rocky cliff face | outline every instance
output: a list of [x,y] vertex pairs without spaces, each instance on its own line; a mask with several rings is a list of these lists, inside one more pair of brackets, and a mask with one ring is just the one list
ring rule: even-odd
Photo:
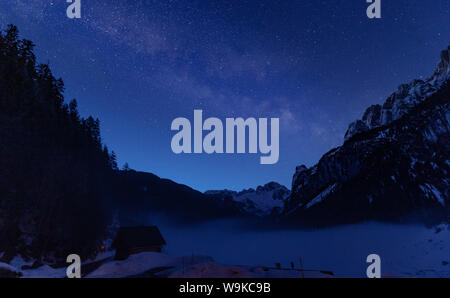
[[345,136],[346,140],[357,134],[379,127],[387,125],[400,118],[411,110],[414,106],[423,101],[438,90],[449,77],[450,73],[449,61],[450,53],[450,47],[446,50],[442,51],[441,55],[441,59],[436,70],[432,76],[426,80],[414,80],[408,84],[401,85],[396,92],[389,96],[383,105],[374,105],[368,108],[364,114],[362,119],[354,122],[350,125]]
[[361,119],[351,124],[345,136],[345,144],[326,153],[317,164],[310,168],[299,166],[294,174],[291,195],[286,201],[282,216],[283,220],[308,222],[317,225],[347,223],[364,220],[386,220],[415,219],[437,221],[447,218],[450,193],[450,71],[449,63],[450,48],[441,53],[441,59],[435,72],[430,78],[424,81],[419,80],[403,85],[387,99],[383,105],[375,105],[368,108]]

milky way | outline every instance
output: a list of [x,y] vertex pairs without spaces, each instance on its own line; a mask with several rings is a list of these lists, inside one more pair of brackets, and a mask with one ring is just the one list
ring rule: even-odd
[[[360,116],[368,105],[382,102],[399,84],[430,75],[439,57],[439,51],[450,45],[449,4],[448,0],[409,0],[383,1],[383,19],[370,21],[365,14],[366,0],[298,1],[199,1],[117,1],[82,0],[82,19],[72,21],[66,17],[65,10],[68,4],[64,0],[44,1],[2,0],[0,4],[0,23],[3,28],[9,23],[17,24],[23,37],[35,41],[38,61],[49,62],[56,75],[65,79],[67,100],[76,97],[83,115],[91,114],[101,119],[104,142],[117,152],[121,163],[128,161],[132,168],[151,172],[200,189],[243,189],[274,180],[289,186],[295,167],[300,164],[312,165],[328,150],[341,144],[348,124]],[[202,109],[207,117],[280,117],[280,161],[272,166],[259,165],[257,155],[231,156],[204,155],[176,156],[170,149],[170,122],[177,117],[189,117],[195,109]]]

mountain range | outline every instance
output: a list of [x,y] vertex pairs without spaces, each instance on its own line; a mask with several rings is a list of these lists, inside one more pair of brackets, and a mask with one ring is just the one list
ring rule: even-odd
[[117,212],[121,225],[139,225],[156,222],[160,215],[184,223],[225,218],[252,218],[258,225],[263,222],[317,227],[366,221],[419,221],[432,225],[448,219],[450,187],[450,47],[441,53],[441,58],[434,73],[427,80],[414,80],[408,84],[403,84],[380,105],[374,105],[368,108],[361,119],[350,124],[342,145],[329,151],[312,167],[298,166],[293,176],[291,190],[275,182],[244,191],[217,190],[202,192],[149,173],[118,169],[115,154],[102,143],[99,120],[92,117],[83,118],[78,113],[76,101],[64,102],[64,82],[54,77],[48,64],[37,64],[33,48],[35,44],[25,39],[20,39],[17,27],[10,25],[0,36],[0,141],[0,170],[2,179],[0,183],[0,261],[9,262],[18,254],[42,262],[64,263],[67,255],[76,249],[84,258],[95,255],[107,235],[108,226]]
[[137,204],[137,208],[147,205],[177,217],[193,220],[232,216],[265,218],[282,223],[301,225],[324,226],[374,220],[395,222],[402,221],[419,221],[433,224],[447,219],[448,214],[450,171],[450,84],[450,47],[441,53],[441,58],[434,73],[427,80],[414,80],[408,84],[403,84],[380,105],[372,105],[365,112],[362,118],[350,124],[345,136],[343,145],[333,149],[323,155],[317,164],[309,168],[303,165],[297,167],[293,177],[291,190],[275,182],[238,192],[229,190],[212,190],[201,193],[186,186],[181,186],[169,180],[162,180],[151,174],[130,172],[122,174],[134,184],[132,194],[128,188],[124,191],[135,200],[140,197],[145,198]]
[[285,201],[291,193],[286,187],[275,182],[269,182],[263,186],[259,186],[255,189],[251,188],[239,192],[227,190],[217,190],[204,192],[206,195],[213,196],[217,196],[215,198],[223,201],[227,199],[236,203],[243,212],[259,216],[267,216],[271,215],[273,216],[278,214],[282,211]]
[[291,195],[286,201],[281,217],[283,221],[294,222],[305,222],[317,225],[325,225],[370,220],[402,221],[419,220],[433,223],[447,218],[450,189],[449,185],[450,159],[450,69],[449,65],[450,47],[441,53],[441,59],[434,73],[427,80],[416,80],[401,86],[387,98],[383,105],[374,105],[368,108],[361,119],[350,124],[343,145],[333,149],[324,155],[317,164],[312,167],[298,166],[293,178]]

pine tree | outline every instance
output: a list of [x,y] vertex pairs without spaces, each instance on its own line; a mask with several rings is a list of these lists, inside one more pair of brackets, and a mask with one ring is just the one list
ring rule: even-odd
[[126,172],[127,172],[131,170],[128,163],[127,162],[123,165],[122,170]]
[[71,118],[74,123],[79,123],[80,119],[80,117],[77,109],[78,105],[76,99],[72,99],[69,104],[68,106],[69,108],[69,113]]
[[[78,113],[76,100],[72,100],[68,105],[64,103],[64,82],[54,77],[48,64],[36,65],[35,56],[33,52],[34,44],[27,40],[19,40],[19,34],[16,26],[10,25],[4,34],[0,32],[0,176],[0,252],[8,251],[3,256],[4,262],[18,254],[34,258],[38,261],[46,260],[64,262],[67,255],[76,252],[84,258],[96,252],[96,247],[104,232],[108,219],[103,203],[114,197],[114,177],[117,164],[115,153],[109,154],[109,149],[101,144],[100,121],[91,117],[84,119]],[[27,234],[21,235],[25,229]]]
[[111,153],[110,160],[111,168],[114,170],[118,170],[117,158],[115,153],[113,150]]

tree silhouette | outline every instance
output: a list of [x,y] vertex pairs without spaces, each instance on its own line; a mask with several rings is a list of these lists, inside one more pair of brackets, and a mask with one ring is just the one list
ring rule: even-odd
[[117,161],[113,151],[110,155],[107,147],[101,144],[100,121],[91,117],[84,119],[78,113],[76,100],[72,100],[69,104],[64,103],[64,82],[54,77],[48,64],[37,65],[33,50],[35,45],[29,40],[19,40],[19,33],[16,26],[9,25],[5,32],[0,33],[0,145],[0,188],[0,252],[4,252],[2,260],[7,262],[18,253],[26,258],[31,257],[37,260],[56,263],[65,261],[65,257],[71,253],[78,253],[84,258],[96,253],[109,220],[109,215],[105,208],[105,202],[114,198],[114,181],[117,169]]
[[127,162],[123,165],[122,170],[126,172],[131,170],[128,163]]

